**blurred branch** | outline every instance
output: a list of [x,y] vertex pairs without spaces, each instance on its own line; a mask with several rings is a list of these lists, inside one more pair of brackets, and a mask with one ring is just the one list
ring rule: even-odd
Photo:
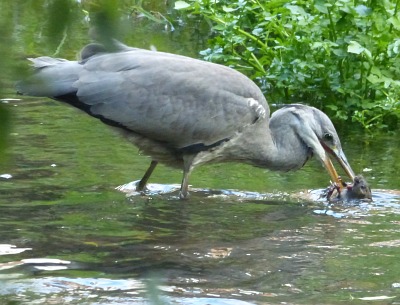
[[66,27],[64,31],[62,40],[61,41],[57,47],[56,51],[53,54],[53,56],[57,56],[59,53],[66,40],[67,36],[68,36],[67,31],[68,28]]

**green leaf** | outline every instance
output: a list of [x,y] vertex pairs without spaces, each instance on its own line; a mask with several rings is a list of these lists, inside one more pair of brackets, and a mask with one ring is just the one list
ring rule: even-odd
[[336,56],[341,57],[345,57],[347,53],[346,54],[345,50],[337,48],[338,49],[332,49],[332,51]]
[[367,16],[371,14],[372,10],[366,6],[364,5],[359,5],[355,7],[355,11],[361,16]]
[[395,39],[395,41],[387,47],[387,53],[389,57],[395,56],[399,54],[400,52],[400,39]]
[[380,77],[382,74],[381,70],[377,67],[375,66],[374,65],[371,69],[371,74],[374,74]]
[[329,13],[328,8],[328,6],[332,6],[330,4],[325,2],[326,1],[317,0],[314,5],[315,9],[324,14],[328,14]]
[[370,50],[366,48],[364,48],[363,52],[370,60],[372,58],[372,54]]
[[174,7],[174,9],[179,10],[186,9],[190,7],[191,5],[184,1],[178,0],[180,1],[176,1]]
[[374,74],[370,74],[367,78],[367,79],[370,83],[375,84],[382,82],[382,81],[378,76]]
[[365,49],[365,48],[361,46],[358,42],[354,41],[350,41],[349,46],[348,44],[347,52],[357,54],[361,54]]
[[328,10],[326,6],[324,5],[320,5],[316,4],[314,7],[320,12],[326,14],[328,14]]
[[222,7],[222,8],[224,12],[225,12],[229,13],[237,10],[239,8],[233,8],[225,6]]
[[226,29],[226,26],[223,24],[218,24],[212,27],[212,29],[216,31],[222,31]]
[[256,36],[260,36],[263,32],[264,30],[261,28],[255,28],[254,30],[253,28],[252,34]]
[[388,19],[389,23],[393,25],[395,29],[400,30],[400,21],[396,16],[392,16],[392,17]]
[[293,15],[306,15],[306,13],[304,9],[302,7],[294,5],[286,5],[286,8],[290,10]]
[[337,111],[338,110],[338,106],[336,105],[330,104],[325,107],[334,111]]

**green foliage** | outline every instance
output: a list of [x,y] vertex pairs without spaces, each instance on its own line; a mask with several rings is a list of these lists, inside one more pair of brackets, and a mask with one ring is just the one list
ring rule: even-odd
[[400,24],[399,1],[389,0],[378,1],[374,0],[323,0],[305,1],[273,0],[269,1],[249,0],[189,0],[177,2],[175,7],[190,13],[202,16],[211,22],[214,36],[210,41],[210,48],[201,52],[205,59],[229,65],[243,72],[257,82],[270,99],[275,102],[303,102],[319,107],[336,119],[346,121],[350,119],[361,124],[366,129],[395,129],[400,116],[400,105],[398,98],[400,91],[400,63],[398,59],[400,51]]

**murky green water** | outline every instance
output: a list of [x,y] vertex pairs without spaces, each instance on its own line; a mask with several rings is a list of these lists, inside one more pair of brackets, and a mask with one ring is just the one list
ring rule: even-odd
[[[363,173],[374,189],[374,202],[331,206],[300,194],[308,189],[320,189],[328,184],[329,176],[315,160],[297,173],[278,174],[238,164],[223,164],[199,168],[193,173],[191,199],[187,201],[176,200],[176,193],[128,197],[114,187],[139,179],[147,167],[150,160],[137,154],[137,149],[115,134],[101,123],[76,110],[46,99],[24,99],[3,101],[12,112],[14,119],[8,162],[0,166],[0,304],[233,304],[366,304],[400,304],[400,194],[389,190],[399,190],[400,134],[385,134],[372,138],[358,131],[341,130],[343,147],[355,171]],[[141,47],[155,44],[158,48],[195,56],[203,42],[190,35],[195,26],[182,27],[172,34],[161,27],[147,25],[148,32],[131,38]],[[181,181],[181,172],[159,166],[150,181],[167,186]],[[22,98],[14,95],[11,85],[1,98]],[[72,55],[73,44],[65,52]]]

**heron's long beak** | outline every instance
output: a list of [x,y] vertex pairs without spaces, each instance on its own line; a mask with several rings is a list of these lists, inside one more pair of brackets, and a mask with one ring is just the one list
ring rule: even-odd
[[323,161],[325,166],[331,177],[333,181],[334,182],[342,188],[343,184],[337,172],[332,163],[331,159],[329,158],[329,154],[333,155],[343,169],[352,181],[354,180],[355,175],[342,149],[324,147],[326,152],[325,157]]

